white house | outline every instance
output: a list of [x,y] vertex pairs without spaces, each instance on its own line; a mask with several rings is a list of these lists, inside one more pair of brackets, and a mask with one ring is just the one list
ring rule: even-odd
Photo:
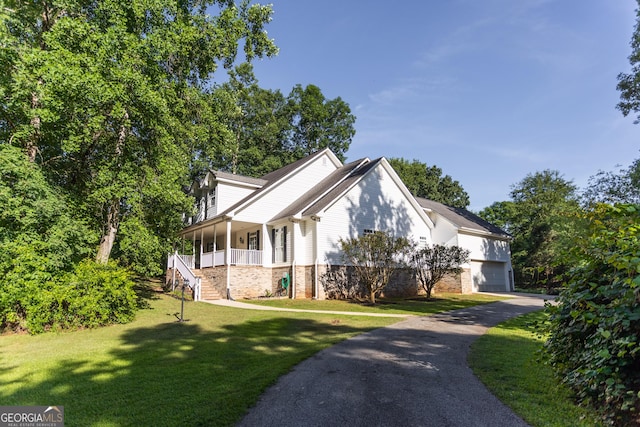
[[[488,274],[487,262],[508,262],[508,236],[492,231],[486,233],[448,219],[412,196],[385,158],[373,160],[366,158],[343,165],[330,150],[325,149],[257,179],[212,170],[190,188],[196,198],[195,215],[184,219],[186,226],[181,232],[185,245],[168,259],[167,280],[186,279],[194,289],[196,299],[249,298],[272,293],[290,283],[286,292],[293,298],[325,298],[320,276],[332,265],[338,265],[341,261],[338,242],[340,238],[353,237],[381,229],[425,244],[444,243],[467,245],[476,257],[469,267],[473,274]],[[484,244],[504,251],[497,256],[482,253]],[[472,290],[489,290],[484,280]],[[459,285],[457,291],[471,292],[471,287]],[[501,290],[509,289],[506,284]]]
[[508,291],[513,290],[513,276],[511,262],[510,242],[511,236],[499,228],[491,224],[474,214],[464,209],[452,207],[433,201],[421,198],[417,198],[418,203],[422,206],[435,224],[432,236],[437,243],[461,247],[470,250],[470,264],[463,267],[463,275],[470,274],[470,280],[463,279],[463,284],[469,283],[472,292],[493,291]]

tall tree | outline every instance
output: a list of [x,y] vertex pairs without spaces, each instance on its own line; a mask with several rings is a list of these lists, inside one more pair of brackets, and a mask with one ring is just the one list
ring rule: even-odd
[[280,91],[261,88],[250,63],[239,64],[231,73],[229,81],[215,88],[211,97],[211,104],[221,105],[222,116],[229,132],[222,151],[213,152],[209,149],[203,150],[205,162],[201,166],[211,167],[250,176],[258,177],[284,166],[321,149],[330,148],[341,160],[345,160],[345,154],[355,133],[354,125],[356,117],[351,114],[350,107],[340,98],[326,99],[317,86],[309,85],[305,88],[297,84],[286,98]]
[[[618,76],[618,83],[617,88],[620,92],[621,100],[616,107],[626,116],[631,113],[640,113],[640,0],[638,2],[639,6],[636,10],[636,22],[631,42],[632,54],[628,57],[632,70],[628,73],[620,73]],[[635,124],[640,123],[640,115],[637,115]]]
[[547,170],[529,175],[511,188],[510,201],[498,202],[480,212],[481,217],[505,228],[515,237],[511,243],[514,272],[521,283],[525,281],[534,286],[545,284],[550,286],[558,280],[557,273],[564,270],[561,256],[575,232],[579,229],[575,214],[579,211],[578,199],[575,185],[562,177],[558,171]]
[[390,158],[389,162],[407,187],[415,196],[421,197],[436,201],[453,207],[466,208],[470,203],[468,195],[459,182],[453,179],[448,175],[444,175],[441,169],[436,166],[430,166],[417,160],[409,161],[403,158]]
[[355,117],[346,103],[340,97],[333,99],[326,99],[319,88],[314,85],[308,85],[304,88],[300,85],[296,85],[288,95],[287,100],[292,128],[290,144],[290,150],[296,158],[301,158],[323,148],[330,148],[339,159],[345,161],[344,154],[348,149],[355,132],[353,125],[355,121]]
[[226,105],[224,117],[224,122],[231,133],[231,137],[222,154],[217,156],[208,156],[211,167],[245,175],[258,177],[277,169],[288,163],[291,156],[284,149],[286,142],[290,137],[290,120],[286,111],[286,100],[280,91],[261,88],[253,72],[251,64],[243,63],[230,72],[230,80],[216,88],[212,95],[212,102],[218,102]]
[[586,188],[581,195],[581,200],[584,207],[591,207],[598,203],[616,204],[617,203],[640,203],[640,158],[634,161],[628,168],[621,168],[618,172],[608,171],[599,171],[597,174],[590,177]]
[[239,6],[228,0],[210,1],[133,0],[128,2],[108,0],[47,0],[39,2],[8,1],[10,13],[1,15],[0,36],[3,43],[2,58],[0,138],[24,149],[32,161],[37,161],[50,179],[76,199],[101,234],[95,259],[104,263],[109,259],[121,226],[129,222],[128,230],[159,235],[179,224],[178,213],[186,208],[188,201],[180,189],[186,177],[192,148],[200,142],[183,139],[185,135],[198,138],[193,126],[202,120],[195,113],[218,65],[232,67],[241,43],[247,59],[276,53],[276,48],[263,30],[271,15],[271,8],[243,1]]

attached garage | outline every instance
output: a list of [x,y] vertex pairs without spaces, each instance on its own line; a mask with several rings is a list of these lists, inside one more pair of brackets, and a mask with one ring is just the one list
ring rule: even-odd
[[473,284],[473,290],[479,292],[504,292],[510,290],[509,281],[508,282],[509,273],[507,269],[507,263],[503,262],[487,261],[471,261],[470,265]]

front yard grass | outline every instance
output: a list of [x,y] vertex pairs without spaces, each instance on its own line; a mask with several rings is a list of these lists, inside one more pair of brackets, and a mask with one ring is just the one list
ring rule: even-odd
[[539,352],[545,339],[536,332],[535,322],[543,322],[546,318],[544,311],[536,311],[507,321],[491,329],[472,344],[468,362],[474,372],[493,394],[510,407],[528,423],[535,427],[550,426],[562,427],[569,426],[584,427],[601,426],[595,412],[575,404],[569,390],[557,382],[549,368],[541,361]]
[[243,302],[272,307],[311,310],[374,313],[400,314],[413,315],[426,315],[446,311],[465,308],[475,305],[488,303],[508,299],[508,297],[484,294],[467,294],[439,293],[428,301],[423,297],[418,297],[414,299],[392,298],[378,298],[376,304],[372,305],[367,302],[360,303],[352,301],[336,300],[323,300],[276,298],[241,300]]

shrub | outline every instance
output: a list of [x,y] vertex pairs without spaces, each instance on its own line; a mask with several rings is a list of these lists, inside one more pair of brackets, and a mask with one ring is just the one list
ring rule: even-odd
[[137,309],[137,299],[134,289],[134,284],[128,271],[112,263],[102,265],[89,260],[79,263],[74,271],[60,277],[52,277],[44,274],[12,282],[3,281],[0,303],[0,330],[25,330],[33,334],[44,332],[50,330],[73,329],[87,327],[91,328],[114,323],[124,323],[132,320]]
[[640,205],[627,205],[613,206],[602,205],[590,213],[590,234],[576,245],[576,265],[555,305],[547,306],[550,313],[549,339],[545,344],[550,363],[563,380],[574,390],[581,401],[593,403],[613,423],[623,425],[640,424]]

